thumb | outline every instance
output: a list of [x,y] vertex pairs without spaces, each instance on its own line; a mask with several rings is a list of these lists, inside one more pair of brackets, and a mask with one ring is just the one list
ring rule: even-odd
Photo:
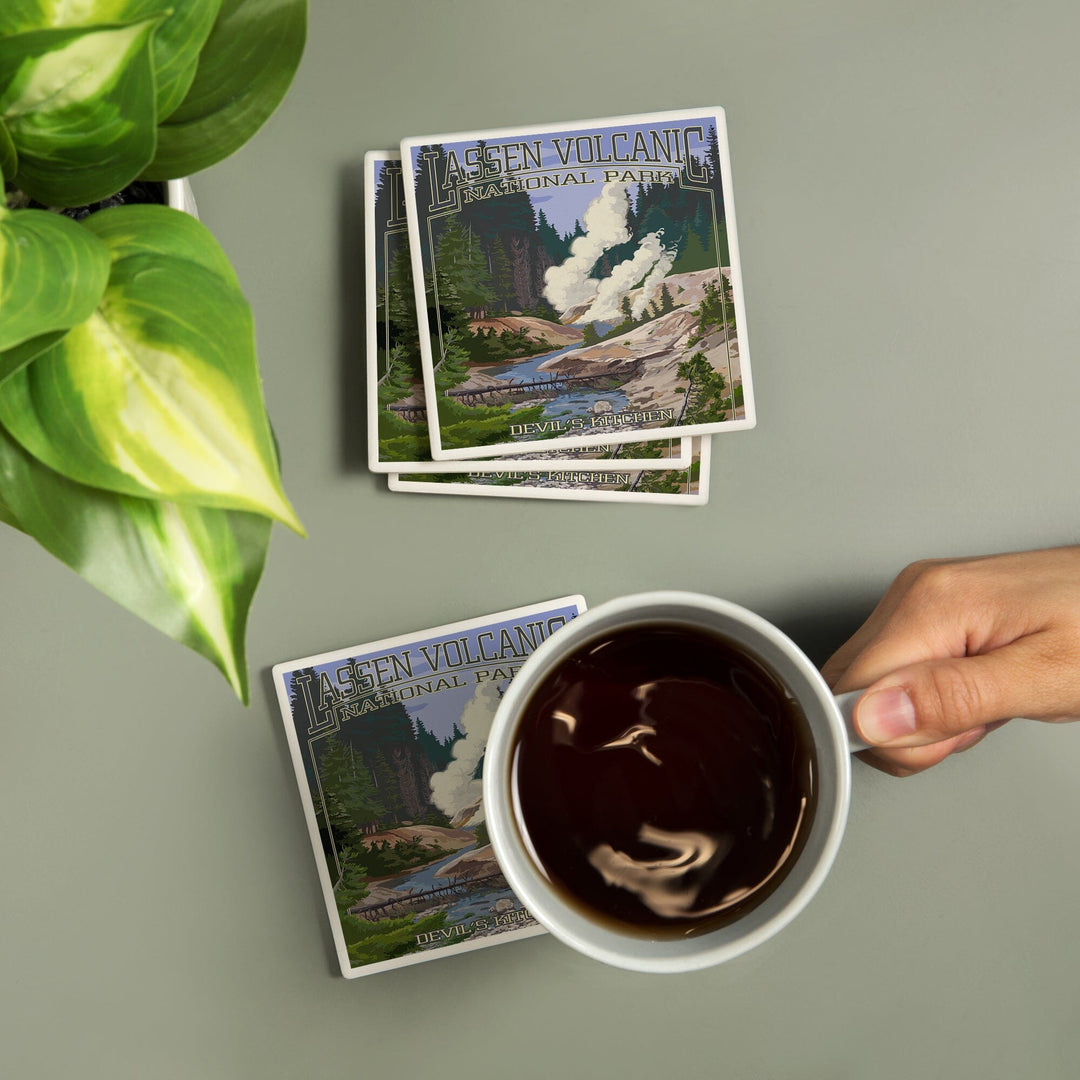
[[1054,711],[1052,704],[1035,701],[1047,684],[1053,685],[1053,673],[1047,673],[1048,661],[1034,635],[986,654],[928,661],[902,668],[873,683],[856,703],[853,720],[860,736],[870,745],[897,747],[919,746],[940,741],[1019,714],[1040,715],[1031,705],[1046,705],[1046,713]]

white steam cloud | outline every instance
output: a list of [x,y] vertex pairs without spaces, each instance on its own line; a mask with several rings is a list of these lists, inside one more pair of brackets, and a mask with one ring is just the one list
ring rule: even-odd
[[662,249],[655,264],[644,281],[639,294],[632,303],[631,314],[635,319],[640,317],[646,306],[651,300],[661,282],[669,272],[675,260],[676,252],[671,249]]
[[475,774],[485,750],[492,722],[500,700],[497,683],[487,682],[478,685],[475,694],[463,710],[458,725],[465,737],[453,743],[451,763],[442,771],[433,775],[430,781],[433,804],[453,819],[464,811],[475,808],[475,813],[468,818],[469,824],[476,824],[483,820],[481,801],[482,782]]
[[599,282],[588,275],[597,260],[607,249],[631,239],[627,221],[629,201],[624,185],[609,183],[604,185],[599,196],[590,203],[583,216],[582,225],[586,233],[573,241],[570,255],[560,266],[548,268],[545,274],[544,295],[558,311],[563,312],[591,298],[596,292]]
[[663,229],[647,234],[640,242],[633,256],[618,264],[607,278],[599,281],[588,274],[604,251],[630,240],[631,232],[627,223],[630,205],[625,186],[608,182],[588,206],[582,219],[585,234],[573,240],[569,256],[561,265],[549,268],[545,274],[544,297],[562,313],[591,299],[592,303],[577,322],[616,321],[621,317],[620,304],[623,297],[644,277],[643,285],[631,308],[632,317],[639,318],[674,262],[677,252],[664,247],[661,241]]
[[610,276],[599,283],[595,301],[579,321],[583,322],[602,321],[617,321],[621,315],[619,306],[623,296],[647,274],[641,294],[635,299],[631,310],[634,318],[638,318],[650,299],[660,280],[666,275],[674,261],[674,255],[663,248],[660,240],[661,230],[647,235],[641,240],[633,256],[619,264],[613,269]]

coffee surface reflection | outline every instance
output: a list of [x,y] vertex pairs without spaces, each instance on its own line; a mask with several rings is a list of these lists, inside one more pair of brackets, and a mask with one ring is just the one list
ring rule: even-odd
[[742,647],[694,626],[654,622],[613,631],[582,645],[543,679],[527,702],[514,740],[512,778],[515,814],[526,845],[538,867],[567,900],[616,929],[656,937],[702,932],[726,925],[763,901],[782,881],[804,845],[814,813],[815,763],[812,739],[801,707],[768,669]]

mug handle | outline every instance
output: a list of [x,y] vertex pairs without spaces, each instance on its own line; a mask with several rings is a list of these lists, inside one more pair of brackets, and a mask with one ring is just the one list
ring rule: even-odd
[[834,696],[835,701],[839,709],[846,730],[850,751],[853,753],[871,748],[868,744],[859,737],[854,724],[853,717],[855,703],[864,691],[861,689]]

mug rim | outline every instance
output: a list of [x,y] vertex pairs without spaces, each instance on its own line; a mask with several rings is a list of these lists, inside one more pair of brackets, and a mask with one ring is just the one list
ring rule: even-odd
[[[772,623],[741,605],[708,594],[678,590],[658,590],[618,596],[580,614],[540,645],[512,679],[493,720],[486,749],[482,780],[485,818],[496,859],[513,892],[535,918],[557,938],[582,953],[616,967],[643,972],[683,972],[708,967],[738,956],[775,935],[795,918],[816,894],[834,862],[845,828],[850,798],[851,768],[846,729],[832,693],[815,666],[792,639]],[[827,754],[836,767],[833,797],[823,806],[819,801],[808,839],[815,835],[818,820],[826,817],[824,838],[814,862],[806,868],[793,895],[756,926],[732,937],[730,926],[695,937],[658,939],[635,933],[622,934],[597,924],[565,902],[546,880],[517,825],[514,804],[511,755],[523,705],[548,671],[595,632],[602,633],[605,625],[629,626],[637,622],[680,622],[660,609],[685,608],[687,623],[700,622],[705,613],[739,624],[778,649],[812,691],[829,736],[821,739],[820,723],[811,723],[817,755]],[[776,892],[743,918],[769,906]],[[770,669],[776,665],[759,656]]]

